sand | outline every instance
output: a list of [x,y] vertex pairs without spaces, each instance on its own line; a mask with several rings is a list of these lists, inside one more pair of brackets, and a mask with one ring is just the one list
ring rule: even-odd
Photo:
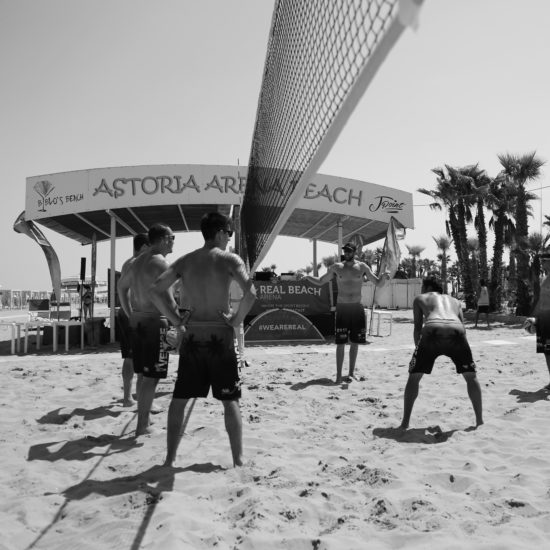
[[[498,324],[490,330],[467,327],[483,391],[485,426],[471,431],[474,418],[464,382],[447,359],[440,357],[431,376],[423,378],[408,432],[398,433],[407,368],[412,351],[412,312],[395,311],[391,336],[373,337],[360,349],[357,367],[359,381],[333,386],[335,351],[334,344],[248,347],[248,366],[244,371],[242,409],[246,467],[233,469],[220,404],[211,398],[197,401],[180,446],[176,469],[160,468],[165,454],[165,423],[174,377],[160,383],[155,402],[162,411],[154,416],[154,434],[135,439],[136,410],[121,407],[121,360],[116,346],[53,355],[48,348],[25,356],[0,355],[4,381],[0,389],[1,486],[0,549],[248,549],[496,549],[547,548],[550,531],[550,395],[541,389],[549,380],[543,356],[535,354],[534,340],[517,325]],[[171,372],[175,375],[177,359],[173,356]]]

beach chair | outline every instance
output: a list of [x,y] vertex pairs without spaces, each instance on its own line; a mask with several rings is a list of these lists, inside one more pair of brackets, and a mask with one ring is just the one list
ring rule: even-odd
[[31,321],[50,320],[50,300],[46,299],[28,299],[28,320]]

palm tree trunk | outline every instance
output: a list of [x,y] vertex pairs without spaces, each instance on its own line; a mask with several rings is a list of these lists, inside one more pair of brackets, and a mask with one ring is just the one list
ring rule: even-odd
[[478,225],[477,229],[479,248],[479,269],[480,277],[487,281],[488,279],[487,245],[487,232],[485,224],[485,218],[483,201],[478,199],[477,208]]
[[516,283],[517,295],[517,304],[516,315],[529,315],[531,308],[531,299],[529,285],[529,255],[526,248],[528,233],[527,208],[524,185],[519,185],[516,206],[516,238],[517,246],[515,251],[517,263],[517,279]]
[[491,311],[500,311],[502,305],[503,289],[502,271],[503,267],[504,239],[505,215],[504,211],[499,211],[494,225],[495,240],[493,248],[493,255],[491,275],[490,298],[490,307]]
[[475,305],[475,297],[472,278],[471,268],[467,244],[467,232],[465,219],[466,215],[463,201],[459,201],[457,209],[458,233],[459,234],[460,246],[462,250],[462,259],[460,263],[460,267],[462,271],[462,275],[464,292],[464,301],[465,299],[467,309],[473,309]]

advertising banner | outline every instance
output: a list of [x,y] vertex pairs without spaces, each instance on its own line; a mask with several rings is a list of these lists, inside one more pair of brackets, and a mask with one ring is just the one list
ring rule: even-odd
[[325,284],[321,286],[316,285],[307,281],[299,280],[301,281],[282,281],[273,283],[266,281],[254,281],[254,285],[256,290],[256,300],[254,305],[249,313],[250,316],[255,316],[270,310],[283,308],[296,311],[306,316],[318,315],[330,312],[330,302],[329,285]]
[[254,318],[245,332],[245,341],[251,343],[273,342],[274,341],[283,342],[295,341],[306,342],[324,342],[324,338],[317,328],[306,318],[298,312],[285,309],[277,309],[275,310],[267,311]]

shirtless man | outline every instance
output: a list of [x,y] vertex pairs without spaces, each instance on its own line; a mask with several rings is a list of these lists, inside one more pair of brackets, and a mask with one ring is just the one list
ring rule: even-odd
[[[255,289],[242,260],[235,254],[225,251],[233,232],[229,218],[216,212],[204,215],[201,221],[201,229],[205,242],[203,247],[179,258],[157,279],[150,292],[157,307],[178,330],[181,336],[180,355],[177,379],[168,413],[166,466],[172,466],[175,460],[180,439],[186,405],[191,398],[207,397],[211,385],[214,398],[220,400],[224,408],[225,425],[229,438],[234,466],[241,466],[243,462],[242,437],[242,423],[239,402],[241,395],[238,364],[234,342],[234,328],[240,326],[255,300]],[[179,279],[185,307],[192,311],[188,322],[180,317],[178,310],[167,298],[167,290]],[[229,306],[229,291],[232,281],[236,282],[244,292],[237,311],[232,311]]]
[[[123,386],[123,407],[131,407],[134,403],[132,397],[132,382],[134,374],[134,366],[132,358],[131,335],[131,331],[128,317],[122,307],[118,311],[117,319],[121,352],[123,360],[122,372]],[[133,256],[124,262],[121,271],[121,278],[124,278],[129,268],[137,256],[150,247],[147,233],[139,233],[134,236],[133,241]],[[131,304],[133,309],[136,309],[136,305],[132,300],[132,296],[131,289],[127,287],[125,299]],[[136,395],[139,395],[143,376],[142,373],[137,373],[136,390]],[[122,303],[120,284],[117,288],[119,295],[119,299]]]
[[[541,268],[545,271],[546,275],[545,279],[541,282],[540,296],[534,310],[534,318],[528,319],[536,327],[536,352],[544,354],[548,370],[550,375],[550,253],[542,253],[540,256],[541,264]],[[547,391],[550,391],[550,383],[543,388]]]
[[322,277],[308,276],[304,278],[315,284],[324,284],[336,277],[338,288],[335,323],[336,363],[336,384],[342,383],[342,371],[345,352],[345,344],[350,342],[349,359],[349,374],[346,380],[349,382],[354,379],[354,372],[358,349],[358,344],[366,343],[366,322],[364,308],[361,302],[361,290],[364,277],[379,286],[383,285],[389,278],[389,273],[384,273],[379,277],[375,276],[368,265],[355,259],[356,246],[349,241],[342,249],[344,257],[344,261],[333,264]]
[[[172,251],[175,237],[171,229],[166,224],[155,224],[149,230],[148,235],[150,248],[134,259],[119,282],[118,286],[121,305],[130,321],[132,336],[132,351],[135,372],[144,374],[138,397],[138,413],[136,437],[149,432],[149,417],[158,381],[167,377],[169,355],[166,342],[166,333],[168,329],[168,321],[158,310],[152,300],[149,291],[152,284],[169,266],[164,257]],[[171,290],[168,286],[163,292],[164,299],[174,308],[178,309]],[[131,303],[128,298],[131,293],[132,299]]]
[[400,429],[408,429],[412,409],[418,394],[420,380],[424,374],[430,374],[437,356],[445,355],[451,358],[455,365],[457,373],[462,374],[467,384],[467,391],[475,413],[477,427],[483,424],[482,413],[482,399],[481,390],[476,374],[476,368],[466,336],[461,305],[457,299],[443,294],[442,287],[436,276],[429,276],[423,280],[422,293],[414,299],[413,305],[414,325],[414,340],[416,347],[409,365],[409,375],[404,394],[404,413]]

